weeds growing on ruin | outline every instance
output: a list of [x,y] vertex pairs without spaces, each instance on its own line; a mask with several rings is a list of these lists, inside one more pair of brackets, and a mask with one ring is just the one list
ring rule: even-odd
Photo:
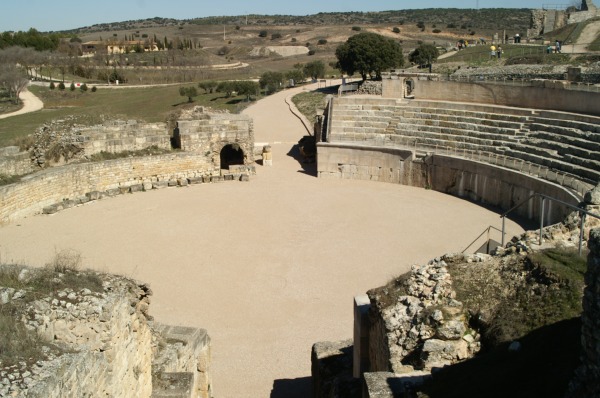
[[53,296],[57,291],[69,288],[76,292],[85,288],[97,292],[103,292],[102,279],[96,272],[81,270],[82,260],[81,256],[78,252],[70,250],[59,251],[43,268],[28,268],[21,265],[9,264],[0,264],[0,291],[2,298],[0,305],[0,367],[5,368],[24,361],[30,363],[44,357],[44,351],[48,351],[48,342],[42,341],[35,331],[28,330],[22,320],[25,315],[28,304],[36,300]]

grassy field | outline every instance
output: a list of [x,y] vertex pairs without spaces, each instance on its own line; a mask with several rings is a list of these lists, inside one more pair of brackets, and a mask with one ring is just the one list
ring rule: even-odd
[[194,98],[192,103],[187,103],[187,98],[179,95],[179,85],[166,86],[143,88],[127,88],[113,89],[101,88],[94,92],[89,91],[51,90],[45,87],[33,86],[29,89],[43,100],[45,107],[42,111],[0,120],[0,147],[14,144],[22,137],[32,133],[41,126],[53,120],[72,120],[72,124],[89,125],[97,124],[107,119],[134,119],[147,122],[165,122],[170,114],[183,108],[200,105],[210,107],[214,109],[225,109],[234,113],[239,112],[248,104],[245,97],[236,97],[226,98],[223,93],[201,94]]

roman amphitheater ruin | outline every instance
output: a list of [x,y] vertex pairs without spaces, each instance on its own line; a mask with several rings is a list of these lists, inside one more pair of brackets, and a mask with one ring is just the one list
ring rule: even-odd
[[[381,82],[381,94],[330,96],[316,131],[317,165],[303,163],[295,148],[298,141],[313,126],[305,127],[289,112],[289,95],[317,87],[309,85],[273,95],[236,116],[197,108],[182,116],[175,125],[114,122],[64,133],[50,127],[42,133],[64,143],[62,156],[55,157],[41,144],[35,154],[4,148],[0,154],[0,165],[13,174],[31,173],[18,183],[0,187],[0,254],[3,261],[24,261],[41,267],[53,252],[72,248],[82,253],[87,266],[125,277],[105,276],[102,292],[60,290],[57,296],[31,302],[31,317],[25,320],[43,338],[70,347],[73,352],[26,367],[1,370],[0,394],[27,394],[30,397],[70,396],[152,396],[153,397],[267,396],[290,397],[311,395],[311,344],[323,340],[337,341],[354,336],[353,342],[316,344],[312,352],[312,383],[314,396],[325,396],[327,359],[354,347],[354,377],[365,379],[365,397],[392,397],[390,378],[421,380],[425,373],[405,369],[391,359],[402,355],[404,347],[389,347],[380,318],[377,325],[368,325],[364,310],[371,304],[363,292],[411,269],[424,283],[405,308],[449,295],[444,263],[458,258],[443,254],[460,252],[490,225],[500,226],[499,211],[548,227],[564,220],[600,180],[600,102],[596,92],[570,90],[566,81],[533,80],[528,88],[491,82],[443,82],[432,74],[388,73]],[[443,339],[422,337],[430,360],[425,370],[470,357],[478,350],[476,340],[463,339],[464,321],[447,320]],[[84,161],[95,152],[118,152],[152,146],[177,150],[147,157],[134,157],[99,162]],[[590,351],[581,382],[591,384],[597,374],[597,357]],[[599,203],[595,195],[587,203],[589,225],[582,221],[585,246]],[[584,336],[589,350],[597,349],[598,329],[593,327],[592,314]],[[2,289],[3,304],[21,299],[28,292]],[[506,238],[523,233],[523,227],[507,218]],[[591,246],[590,265],[597,264],[597,238]],[[485,255],[464,255],[460,259],[485,263]],[[516,239],[507,246],[518,252],[526,244]],[[526,243],[535,246],[546,234]],[[267,143],[273,149],[262,158]],[[373,326],[380,334],[364,332]]]

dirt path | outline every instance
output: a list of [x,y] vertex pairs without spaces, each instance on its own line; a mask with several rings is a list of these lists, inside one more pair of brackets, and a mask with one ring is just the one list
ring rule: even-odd
[[573,53],[577,54],[582,53],[586,53],[590,52],[586,47],[593,42],[597,38],[600,33],[600,21],[596,21],[588,24],[583,30],[579,36],[577,43],[570,45],[563,45],[561,49],[561,53]]
[[[306,132],[299,120],[289,112],[285,99],[290,91],[268,96],[244,112],[255,118],[256,142],[272,142],[274,157],[272,168],[258,166],[258,174],[248,183],[235,182],[196,185],[121,196],[62,211],[53,216],[37,216],[0,228],[0,260],[42,265],[55,251],[68,248],[81,251],[87,266],[103,271],[124,274],[149,283],[153,290],[151,312],[157,321],[206,328],[212,337],[213,347],[212,367],[214,392],[218,398],[257,397],[289,398],[310,396],[310,353],[312,344],[318,341],[352,338],[352,296],[385,283],[392,277],[405,271],[414,263],[422,263],[442,253],[461,250],[490,224],[500,226],[498,215],[466,201],[433,191],[391,184],[344,180],[324,180],[313,177],[314,167],[306,169],[293,156],[293,145]],[[516,224],[507,223],[512,234],[522,231]]]
[[44,104],[39,98],[25,88],[20,94],[19,98],[23,101],[23,106],[20,110],[6,114],[0,115],[0,119],[4,119],[10,117],[20,115],[27,113],[34,112],[43,109]]

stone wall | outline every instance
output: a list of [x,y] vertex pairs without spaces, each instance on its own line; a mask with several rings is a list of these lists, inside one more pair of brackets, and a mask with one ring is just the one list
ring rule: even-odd
[[245,115],[236,115],[225,113],[208,113],[201,107],[197,107],[194,112],[190,115],[190,119],[181,118],[178,122],[178,134],[180,141],[182,150],[202,153],[210,157],[215,165],[220,165],[220,153],[224,146],[234,144],[239,146],[242,150],[244,154],[244,164],[248,165],[254,163],[254,136],[252,119]]
[[30,173],[35,170],[31,161],[29,152],[24,151],[20,151],[17,146],[8,146],[10,147],[0,148],[0,174],[9,175],[22,175]]
[[363,145],[336,143],[318,143],[317,149],[318,178],[334,178],[366,180],[397,183],[405,185],[423,187],[427,185],[426,176],[426,170],[422,162],[414,161],[412,151],[403,149],[378,147]]
[[165,123],[138,123],[136,120],[126,121],[117,120],[94,126],[78,128],[73,131],[79,137],[84,149],[84,153],[88,156],[102,151],[112,153],[127,151],[137,151],[152,146],[164,149],[171,149],[170,134]]
[[[26,327],[40,337],[46,353],[45,358],[31,358],[32,362],[16,367],[0,368],[3,379],[0,383],[0,396],[21,396],[45,398],[72,397],[139,397],[208,398],[212,396],[210,372],[210,339],[205,330],[155,325],[149,313],[151,291],[148,286],[123,277],[101,274],[96,274],[102,281],[102,290],[64,288],[27,302],[29,295],[35,294],[28,289],[26,281],[23,291],[0,286],[3,304],[15,304],[19,309],[25,299],[23,321]],[[24,268],[19,273],[22,282],[41,271]],[[81,273],[72,269],[54,275],[58,278],[67,278],[66,274]],[[84,271],[87,275],[83,279],[92,280],[91,271]]]
[[[336,143],[318,143],[318,178],[335,178],[367,180],[397,183],[410,186],[428,188],[506,210],[522,201],[535,192],[545,194],[575,205],[579,204],[579,199],[567,189],[548,181],[507,169],[475,161],[436,154],[429,156],[424,160],[414,159],[411,151],[394,148]],[[560,222],[569,212],[566,207],[554,203],[547,204],[545,224]],[[536,200],[515,210],[516,214],[535,220],[539,219],[540,206]]]
[[588,246],[590,250],[588,257],[588,268],[585,277],[586,286],[584,291],[583,306],[584,311],[582,315],[582,350],[581,359],[582,363],[576,372],[575,378],[570,386],[568,397],[600,397],[600,228],[591,230],[589,235]]
[[66,200],[75,200],[89,193],[125,189],[134,186],[140,190],[167,185],[169,181],[188,177],[195,178],[204,176],[219,175],[221,171],[215,170],[211,159],[203,154],[193,153],[174,153],[172,154],[140,158],[130,158],[94,163],[73,164],[47,169],[25,178],[19,183],[0,187],[0,223],[5,223],[23,217],[39,213],[46,207]]
[[[414,94],[417,99],[437,100],[463,102],[472,102],[529,108],[558,110],[560,111],[581,113],[600,116],[600,93],[584,91],[563,89],[562,82],[559,88],[551,87],[524,87],[501,84],[494,84],[490,82],[482,83],[419,80],[415,85]],[[390,84],[399,84],[397,80],[384,80],[384,86],[390,82]]]
[[[436,154],[430,157],[425,161],[429,166],[429,180],[432,189],[487,205],[491,205],[506,210],[518,204],[534,193],[541,193],[577,206],[580,201],[573,193],[561,186],[545,180],[500,167],[471,160]],[[547,201],[545,209],[544,225],[556,223],[561,221],[572,211],[568,208],[557,203]],[[540,205],[539,200],[534,200],[516,209],[513,214],[534,220],[539,220],[540,212]]]

